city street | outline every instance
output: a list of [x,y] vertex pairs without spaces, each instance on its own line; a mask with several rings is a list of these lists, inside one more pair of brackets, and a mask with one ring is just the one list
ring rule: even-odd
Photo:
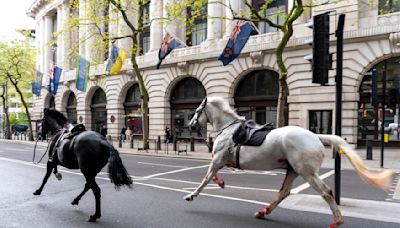
[[[97,181],[102,190],[102,217],[95,226],[104,227],[266,227],[325,227],[331,223],[331,213],[315,213],[298,210],[292,210],[284,206],[278,208],[265,220],[254,219],[252,214],[266,203],[271,201],[279,189],[284,177],[284,169],[268,172],[245,172],[227,169],[221,170],[220,175],[226,182],[226,189],[220,189],[214,184],[210,184],[202,194],[192,202],[186,202],[182,198],[199,184],[206,170],[207,161],[128,155],[121,155],[126,167],[134,179],[133,190],[123,189],[116,191],[104,172],[99,175]],[[73,206],[69,203],[83,189],[84,180],[78,170],[60,169],[64,178],[60,183],[52,175],[41,196],[33,196],[33,191],[39,187],[45,172],[44,164],[35,165],[31,163],[33,147],[29,145],[1,141],[0,150],[0,201],[1,227],[93,227],[93,224],[86,222],[90,214],[94,213],[94,198],[92,192],[88,192],[82,199],[79,206]],[[390,196],[363,183],[353,171],[345,170],[343,174],[342,197],[373,200],[385,202]],[[398,227],[399,223],[394,223],[356,218],[345,215],[345,223],[342,227]],[[298,178],[293,189],[297,196],[306,196],[316,193],[303,184],[302,178]],[[333,177],[329,169],[322,169],[321,174],[331,186]],[[318,197],[318,205],[325,203]],[[39,147],[40,156],[45,148]],[[290,202],[290,197],[286,200]]]

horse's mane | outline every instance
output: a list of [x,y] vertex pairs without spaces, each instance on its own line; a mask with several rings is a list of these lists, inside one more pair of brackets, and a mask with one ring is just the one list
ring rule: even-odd
[[61,126],[65,125],[68,121],[68,120],[65,116],[65,115],[58,111],[53,109],[45,109],[44,112],[44,116],[46,117],[50,117],[54,119],[57,123],[58,124]]
[[219,109],[225,113],[231,115],[236,118],[241,120],[245,120],[245,117],[241,116],[240,116],[236,113],[234,109],[232,109],[228,102],[224,99],[222,97],[214,96],[212,97],[208,97],[207,100],[208,103],[212,104]]

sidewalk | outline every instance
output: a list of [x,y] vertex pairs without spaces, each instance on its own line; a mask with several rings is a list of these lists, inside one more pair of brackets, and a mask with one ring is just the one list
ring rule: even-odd
[[[362,200],[342,197],[340,206],[343,216],[354,217],[379,221],[396,223],[400,223],[400,218],[398,214],[400,211],[400,203],[392,202],[368,200]],[[211,160],[211,153],[208,153],[208,147],[204,144],[195,144],[196,151],[190,153],[190,143],[187,148],[188,152],[178,154],[172,150],[172,144],[169,145],[167,154],[165,148],[165,144],[162,145],[162,150],[157,152],[153,149],[146,151],[137,149],[137,144],[134,144],[135,148],[131,149],[129,143],[123,143],[122,148],[118,148],[118,142],[114,144],[120,153],[148,156],[154,156],[193,159],[207,160]],[[329,207],[321,197],[317,195],[295,194],[291,194],[288,198],[281,203],[279,207],[292,210],[315,212],[316,213],[331,214]],[[400,170],[400,149],[394,148],[385,148],[384,167],[395,169],[399,174]],[[373,160],[365,160],[366,154],[366,149],[355,149],[363,159],[369,168],[380,168],[380,148],[373,148]],[[334,160],[332,157],[332,149],[328,148],[325,151],[325,158],[322,167],[329,168],[334,168]],[[396,180],[392,190],[395,198],[400,200],[400,180]],[[346,158],[342,158],[342,169],[354,169]],[[33,146],[35,142],[13,140],[12,142],[25,144]],[[37,142],[41,146],[47,146],[47,142]],[[154,149],[154,144],[149,146]],[[7,141],[1,138],[0,141]]]
[[[191,152],[190,149],[190,143],[184,144],[179,146],[178,150],[186,149],[187,153],[184,152],[178,153],[174,151],[172,143],[168,144],[168,152],[166,149],[166,144],[161,144],[161,150],[155,150],[156,145],[151,141],[149,150],[138,150],[138,146],[143,144],[139,141],[135,141],[134,148],[130,148],[130,142],[122,143],[122,147],[120,149],[118,141],[111,142],[120,153],[148,156],[170,157],[177,158],[195,159],[202,160],[211,160],[211,153],[208,152],[208,147],[203,143],[195,143],[195,151]],[[384,148],[384,168],[388,168],[400,171],[400,148]],[[366,160],[366,149],[364,148],[355,149],[369,168],[379,169],[381,162],[380,153],[381,155],[381,150],[378,146],[373,149],[373,160]],[[333,153],[331,147],[326,147],[324,160],[321,167],[326,168],[334,168],[335,161],[332,157]],[[342,169],[354,169],[348,159],[342,156]],[[35,142],[15,140],[11,141],[16,142],[34,145]],[[40,142],[39,140],[38,145],[47,146],[47,141]]]

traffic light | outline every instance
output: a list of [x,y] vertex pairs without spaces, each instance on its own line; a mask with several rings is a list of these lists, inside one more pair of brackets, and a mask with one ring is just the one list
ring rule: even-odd
[[398,91],[396,89],[392,89],[390,90],[389,91],[389,95],[388,106],[391,108],[396,108],[398,101]]
[[310,55],[303,57],[307,60],[312,60],[312,68],[313,74],[312,79],[312,83],[318,83],[324,86],[328,81],[329,71],[332,67],[332,56],[329,52],[329,44],[330,30],[329,14],[327,13],[314,16],[312,24],[305,25],[313,29],[313,37],[312,41],[308,41],[308,44],[312,44],[313,50],[312,56]]

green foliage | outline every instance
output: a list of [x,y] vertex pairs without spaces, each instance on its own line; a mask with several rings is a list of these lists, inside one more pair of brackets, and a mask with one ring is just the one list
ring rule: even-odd
[[11,125],[20,124],[26,124],[28,123],[27,118],[27,117],[26,113],[22,112],[20,113],[18,113],[18,115],[15,113],[9,113],[10,123]]

